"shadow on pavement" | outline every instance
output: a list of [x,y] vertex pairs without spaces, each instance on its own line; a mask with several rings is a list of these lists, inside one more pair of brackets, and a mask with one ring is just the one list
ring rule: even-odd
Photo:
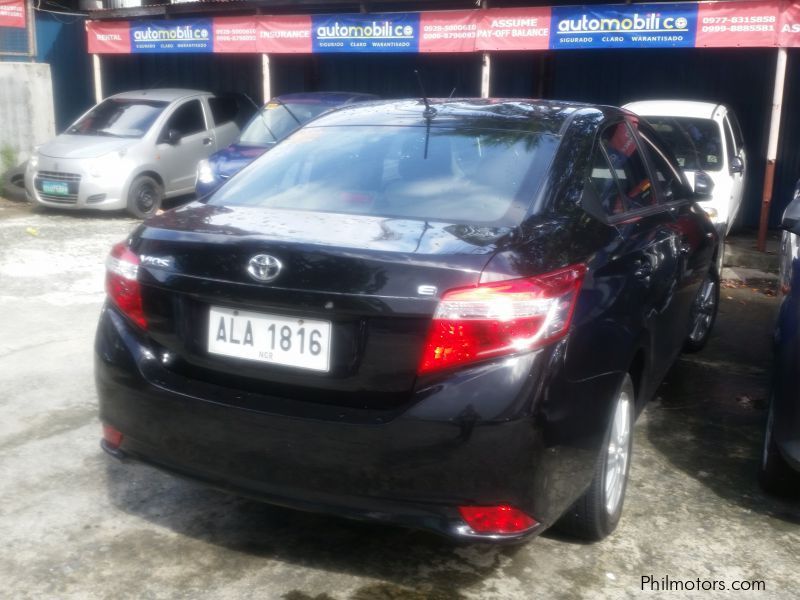
[[700,482],[720,498],[758,514],[765,514],[789,523],[800,524],[800,506],[796,500],[771,497],[760,489],[757,479],[768,394],[769,371],[771,360],[771,337],[777,300],[748,289],[724,290],[718,321],[708,347],[698,354],[682,356],[668,374],[647,411],[646,432],[649,441],[673,466]]
[[[119,509],[180,534],[254,557],[299,565],[307,565],[315,569],[390,582],[370,585],[354,592],[350,598],[357,600],[364,598],[401,600],[424,599],[459,600],[465,597],[461,590],[479,582],[492,574],[503,560],[512,557],[522,546],[457,545],[450,541],[428,533],[286,509],[237,497],[162,473],[150,467],[130,462],[120,463],[109,457],[106,470],[108,494],[113,504]],[[284,597],[291,600],[325,600],[325,596],[309,596],[297,589]]]

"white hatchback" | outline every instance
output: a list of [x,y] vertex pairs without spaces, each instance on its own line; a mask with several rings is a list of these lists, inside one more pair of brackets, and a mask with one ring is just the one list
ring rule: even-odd
[[727,105],[704,102],[677,100],[652,100],[626,104],[624,108],[646,119],[673,150],[679,163],[683,168],[691,184],[694,185],[697,172],[705,172],[713,182],[712,199],[700,203],[715,224],[722,239],[730,232],[742,204],[747,164],[742,133],[735,115]]

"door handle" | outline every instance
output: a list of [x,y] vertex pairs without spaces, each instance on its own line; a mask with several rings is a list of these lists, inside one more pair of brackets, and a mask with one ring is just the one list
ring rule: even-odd
[[203,145],[209,145],[212,143],[213,139],[209,137],[207,137],[202,140]]
[[641,280],[647,280],[652,275],[653,269],[652,264],[647,260],[637,260],[634,264],[634,268],[633,275],[636,279]]

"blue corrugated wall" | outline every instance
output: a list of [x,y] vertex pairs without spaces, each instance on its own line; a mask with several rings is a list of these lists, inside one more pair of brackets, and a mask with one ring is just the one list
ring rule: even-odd
[[40,12],[36,11],[37,62],[50,63],[54,97],[56,130],[60,131],[67,127],[76,117],[93,105],[94,101],[91,59],[87,52],[84,18]]

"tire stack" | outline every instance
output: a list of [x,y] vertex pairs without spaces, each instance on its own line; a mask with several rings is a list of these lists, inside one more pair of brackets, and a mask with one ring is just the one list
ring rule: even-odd
[[25,170],[25,164],[10,169],[4,173],[0,179],[0,196],[12,201],[21,202],[26,201],[26,196],[24,180]]

